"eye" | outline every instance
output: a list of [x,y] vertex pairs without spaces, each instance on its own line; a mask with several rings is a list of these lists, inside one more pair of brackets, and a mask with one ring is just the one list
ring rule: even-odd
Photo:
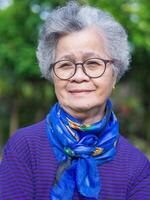
[[59,68],[64,68],[70,66],[69,63],[64,63],[60,65],[59,64]]
[[87,60],[85,64],[87,67],[97,67],[105,65],[104,64],[102,60],[98,59],[89,59],[91,60]]
[[100,65],[100,63],[96,61],[89,61],[85,63],[88,65]]
[[68,69],[73,66],[73,63],[69,61],[61,61],[57,63],[55,67],[58,69],[64,69],[62,70],[67,69]]

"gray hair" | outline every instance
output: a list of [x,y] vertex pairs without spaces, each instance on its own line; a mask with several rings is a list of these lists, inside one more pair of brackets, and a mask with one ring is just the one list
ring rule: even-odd
[[39,66],[43,77],[51,81],[51,75],[50,64],[54,62],[55,52],[56,46],[59,38],[65,34],[81,30],[87,27],[95,25],[97,27],[103,30],[108,43],[108,50],[110,54],[115,61],[113,67],[114,71],[116,74],[118,81],[128,69],[129,64],[130,60],[130,51],[126,32],[122,26],[110,15],[100,9],[88,6],[80,6],[76,1],[70,1],[66,6],[58,8],[52,11],[46,21],[41,31],[41,35],[39,41],[37,51],[37,57],[39,62]]

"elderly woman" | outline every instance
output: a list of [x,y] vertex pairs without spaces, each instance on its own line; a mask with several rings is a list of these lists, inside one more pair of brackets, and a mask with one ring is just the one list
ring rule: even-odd
[[72,2],[63,7],[53,11],[46,21],[41,33],[37,53],[40,68],[43,76],[54,83],[55,91],[58,101],[51,109],[45,120],[31,126],[20,129],[9,140],[5,148],[2,162],[0,168],[0,199],[5,200],[29,200],[33,199],[40,200],[46,200],[50,199],[55,200],[100,199],[104,200],[108,199],[117,200],[146,200],[150,199],[150,163],[146,157],[138,150],[129,143],[119,132],[117,119],[112,109],[112,105],[109,98],[116,83],[122,76],[128,68],[130,56],[126,33],[122,26],[109,15],[101,10],[87,6],[81,6],[74,2]]

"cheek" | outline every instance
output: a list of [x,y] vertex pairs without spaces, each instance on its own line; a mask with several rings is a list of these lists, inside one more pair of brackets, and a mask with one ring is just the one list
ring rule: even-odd
[[54,85],[55,93],[57,97],[57,99],[59,99],[60,93],[59,91],[61,91],[61,85],[57,79],[56,78],[52,80],[54,80]]
[[109,87],[104,86],[104,87],[99,89],[98,91],[98,95],[97,96],[102,98],[107,99],[111,94],[112,89]]
[[62,96],[62,89],[61,84],[57,83],[56,85],[55,83],[55,93],[58,99]]
[[98,97],[102,97],[102,96],[107,99],[111,94],[113,85],[113,80],[107,79],[103,79],[98,83],[97,84],[97,91]]
[[58,80],[56,80],[58,81],[54,80],[54,84],[55,92],[57,98],[60,103],[63,102],[64,102],[65,99],[67,99],[66,96],[66,84],[65,83]]

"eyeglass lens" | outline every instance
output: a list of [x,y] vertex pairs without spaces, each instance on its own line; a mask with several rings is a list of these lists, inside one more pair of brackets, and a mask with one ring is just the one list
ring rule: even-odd
[[100,76],[105,72],[106,64],[103,60],[96,58],[91,58],[82,63],[76,63],[76,64],[71,61],[67,60],[62,60],[55,63],[54,67],[54,71],[56,75],[57,76],[61,79],[68,79],[72,77],[76,72],[78,65],[82,65],[82,69],[84,73],[88,76],[92,78],[96,78]]

